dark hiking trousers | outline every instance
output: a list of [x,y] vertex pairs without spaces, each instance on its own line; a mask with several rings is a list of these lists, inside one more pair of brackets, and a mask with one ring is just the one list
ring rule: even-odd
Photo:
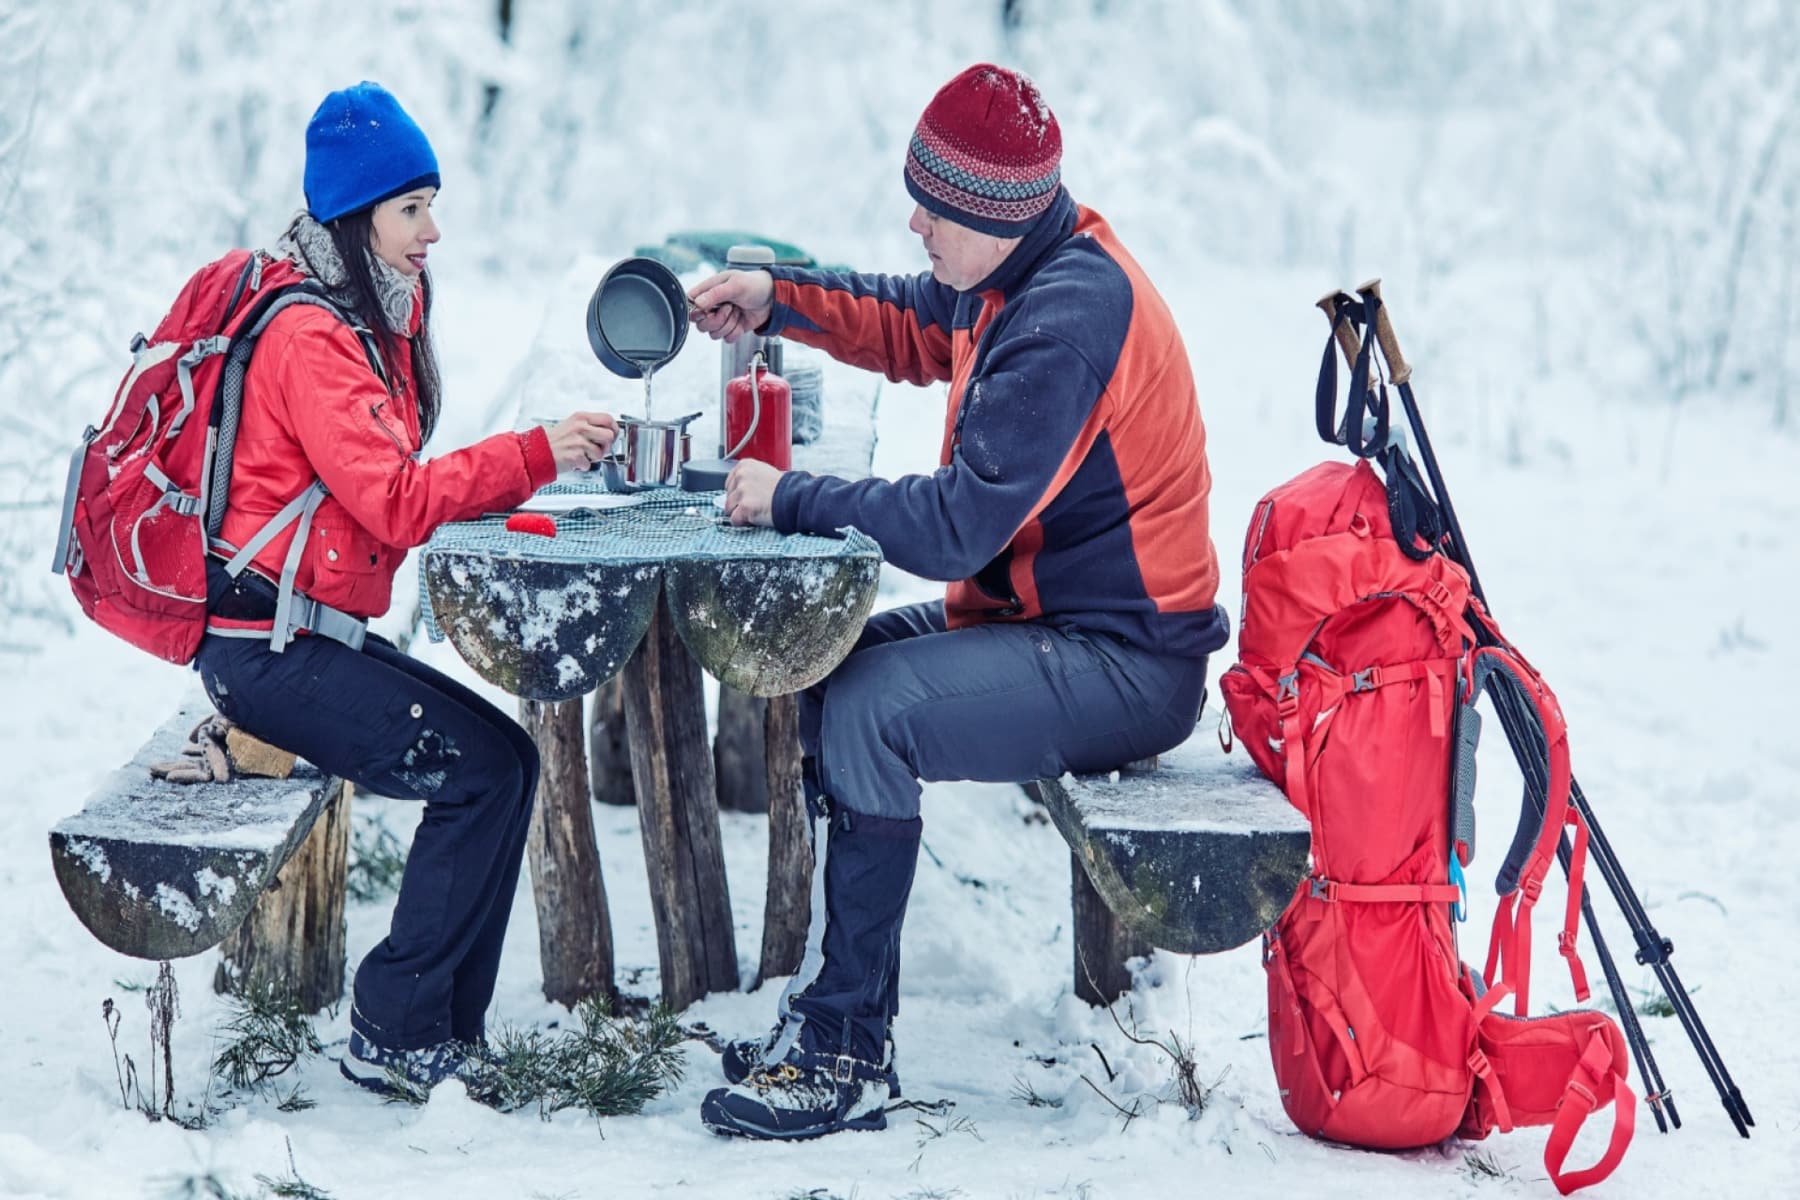
[[[1131,646],[1110,635],[1042,622],[996,623],[948,631],[940,601],[875,614],[845,661],[800,699],[800,725],[808,803],[834,812],[830,837],[814,839],[820,862],[807,958],[782,1001],[782,1017],[800,1016],[800,1027],[777,1041],[775,1057],[798,1037],[805,1050],[845,1052],[864,1058],[879,1059],[885,1030],[898,1008],[899,935],[918,844],[920,781],[1020,782],[1112,767],[1168,750],[1192,732],[1203,700],[1206,659],[1163,656]],[[847,852],[856,860],[835,870],[828,860]],[[858,893],[872,888],[886,891],[899,902]]]
[[324,637],[300,636],[278,655],[265,640],[205,636],[195,662],[218,711],[249,731],[370,792],[424,801],[387,937],[367,954],[355,972],[351,1027],[381,1047],[404,1050],[430,1046],[449,1038],[474,1041],[482,1037],[526,840],[539,766],[536,746],[517,722],[469,689],[371,635],[360,652]]
[[1206,658],[1171,657],[1136,648],[1111,635],[1041,622],[991,623],[947,632],[941,600],[881,612],[871,617],[849,656],[827,678],[801,695],[800,733],[811,786],[857,812],[899,821],[919,815],[920,781],[1022,782],[1076,772],[1108,769],[1170,749],[1184,740],[1197,721],[1204,688]]

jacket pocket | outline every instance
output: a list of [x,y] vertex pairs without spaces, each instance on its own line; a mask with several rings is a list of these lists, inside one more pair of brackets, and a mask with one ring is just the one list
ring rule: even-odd
[[311,572],[309,585],[304,589],[314,599],[357,616],[383,613],[389,605],[392,576],[400,555],[379,543],[368,532],[352,522],[330,521],[313,525],[307,554]]

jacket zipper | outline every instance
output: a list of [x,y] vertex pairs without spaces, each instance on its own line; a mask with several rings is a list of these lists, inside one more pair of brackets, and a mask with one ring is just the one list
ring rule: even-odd
[[400,452],[403,458],[409,458],[411,452],[407,450],[400,438],[392,429],[382,416],[381,410],[386,407],[387,401],[369,405],[370,414],[379,428],[386,434]]

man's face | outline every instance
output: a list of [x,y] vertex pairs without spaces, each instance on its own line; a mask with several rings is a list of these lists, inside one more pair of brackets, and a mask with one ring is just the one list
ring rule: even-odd
[[916,205],[908,227],[920,237],[930,259],[933,276],[941,283],[958,291],[969,290],[993,273],[1019,243],[1020,238],[1003,238],[983,233],[931,213],[921,205]]

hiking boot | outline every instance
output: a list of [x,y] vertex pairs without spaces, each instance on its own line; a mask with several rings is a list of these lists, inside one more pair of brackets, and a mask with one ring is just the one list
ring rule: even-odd
[[885,1106],[889,1077],[882,1066],[845,1055],[816,1054],[796,1047],[779,1063],[755,1067],[740,1083],[707,1093],[700,1110],[701,1122],[717,1134],[767,1140],[804,1140],[843,1130],[877,1130],[886,1128]]
[[418,1099],[444,1080],[459,1076],[467,1061],[467,1047],[461,1043],[448,1040],[426,1048],[402,1051],[381,1047],[352,1030],[347,1048],[340,1062],[340,1072],[345,1078],[361,1087],[385,1096]]
[[[728,1084],[740,1084],[761,1065],[781,1034],[782,1026],[778,1024],[760,1038],[747,1038],[726,1043],[721,1052],[721,1069]],[[890,1034],[885,1040],[883,1060],[881,1066],[887,1083],[889,1099],[901,1099],[901,1087],[897,1072],[895,1044]]]

